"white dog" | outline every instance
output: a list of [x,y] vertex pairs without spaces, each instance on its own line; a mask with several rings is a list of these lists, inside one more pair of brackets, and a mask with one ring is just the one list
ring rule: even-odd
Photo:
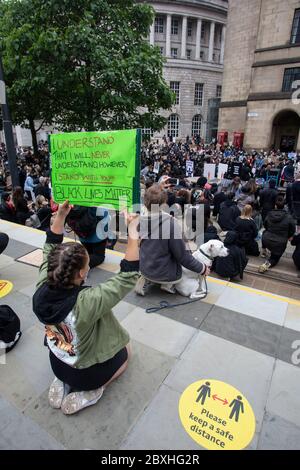
[[[204,276],[200,274],[191,271],[183,267],[183,271],[181,280],[177,283],[174,286],[177,292],[183,296],[190,297],[191,299],[195,299],[204,298],[207,292],[206,292],[204,280]],[[199,249],[194,252],[193,255],[199,262],[203,263],[208,266],[211,267],[214,258],[219,257],[224,257],[228,256],[228,251],[223,242],[216,240],[213,240],[201,245]]]

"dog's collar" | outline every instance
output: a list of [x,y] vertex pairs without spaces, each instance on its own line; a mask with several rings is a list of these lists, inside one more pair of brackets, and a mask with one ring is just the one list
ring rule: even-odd
[[200,248],[199,250],[201,254],[202,254],[207,258],[212,261],[215,259],[209,256]]

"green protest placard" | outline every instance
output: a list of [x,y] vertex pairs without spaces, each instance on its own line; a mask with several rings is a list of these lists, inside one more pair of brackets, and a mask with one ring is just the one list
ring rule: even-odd
[[140,203],[140,162],[141,130],[129,130],[94,132],[81,132],[58,134],[52,134],[49,138],[49,143],[51,159],[51,178],[54,202],[61,203],[68,199],[71,204],[91,207],[104,206],[112,207],[118,210],[126,205],[129,209],[134,205]]

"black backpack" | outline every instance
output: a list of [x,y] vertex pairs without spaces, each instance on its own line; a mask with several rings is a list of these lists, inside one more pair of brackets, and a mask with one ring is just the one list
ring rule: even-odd
[[71,229],[75,232],[75,234],[81,238],[87,238],[95,232],[99,218],[90,214],[89,208],[80,206],[75,206],[70,212],[66,219],[66,222]]
[[19,340],[21,336],[20,325],[20,320],[16,313],[12,309],[12,308],[7,305],[0,305],[0,342],[3,342],[6,352],[12,350]]

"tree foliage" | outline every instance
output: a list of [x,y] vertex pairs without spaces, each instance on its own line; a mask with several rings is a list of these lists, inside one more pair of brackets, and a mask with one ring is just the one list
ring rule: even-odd
[[47,124],[54,124],[64,130],[82,130],[117,129],[137,127],[148,127],[159,131],[165,124],[165,119],[160,116],[159,109],[170,109],[174,96],[162,77],[163,61],[158,48],[150,45],[146,38],[153,19],[153,9],[145,3],[135,4],[133,0],[0,0],[0,50],[3,60],[9,101],[14,123],[23,125],[28,121],[31,127],[34,120],[40,120]]

